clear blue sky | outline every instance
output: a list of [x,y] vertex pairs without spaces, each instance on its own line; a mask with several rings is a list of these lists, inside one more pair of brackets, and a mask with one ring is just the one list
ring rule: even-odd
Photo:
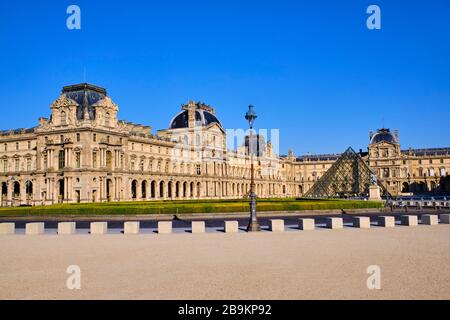
[[[240,128],[246,125],[243,117],[248,104],[254,104],[259,116],[256,123],[259,128],[280,128],[281,153],[292,147],[296,154],[342,152],[349,146],[366,149],[369,130],[383,126],[399,129],[401,147],[450,147],[450,0],[408,1],[263,1],[228,0],[190,1],[125,1],[49,1],[2,1],[0,5],[0,129],[31,127],[37,124],[37,117],[49,115],[49,105],[58,96],[62,86],[82,82],[85,67],[88,82],[104,87],[119,106],[120,118],[153,126],[153,132],[166,127],[172,116],[190,99],[203,101],[214,106],[225,127]],[[381,6],[382,29],[373,31],[366,29],[366,9],[371,3]],[[72,3],[81,7],[81,30],[67,30],[66,25],[66,9]]]

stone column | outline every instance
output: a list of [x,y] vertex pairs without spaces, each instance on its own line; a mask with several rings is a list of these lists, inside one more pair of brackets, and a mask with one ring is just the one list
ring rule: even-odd
[[68,200],[69,198],[70,202],[74,202],[73,189],[73,179],[72,177],[68,177]]
[[7,194],[7,205],[11,205],[12,207],[12,201],[13,187],[13,183],[10,182],[12,181],[7,181],[7,189],[8,187]]
[[65,148],[65,167],[70,167],[70,148]]
[[151,179],[147,181],[147,188],[146,199],[149,200],[153,198],[151,196],[152,192],[152,179]]
[[52,151],[50,148],[47,153],[47,168],[52,168]]
[[26,181],[24,180],[20,182],[20,204],[22,204],[26,203]]
[[49,199],[50,199],[52,204],[54,204],[56,200],[55,189],[55,179],[53,178],[51,178],[51,182],[49,178],[49,187],[50,191],[48,195],[49,195]]
[[[62,149],[64,150],[64,168],[68,167],[68,149],[66,148]],[[59,158],[58,161],[59,162]],[[58,164],[59,167],[59,163]]]
[[[168,195],[169,185],[168,181],[165,181],[164,184],[163,196],[162,197],[163,199],[167,199]],[[173,193],[172,194],[173,196]]]
[[[103,178],[101,177],[99,177],[99,189],[98,194],[99,202],[102,202],[103,200]],[[101,155],[101,152],[100,153]],[[100,157],[101,159],[101,156]]]

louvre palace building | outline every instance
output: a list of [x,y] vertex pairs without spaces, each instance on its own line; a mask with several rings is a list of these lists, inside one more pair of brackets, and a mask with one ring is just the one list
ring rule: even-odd
[[[303,197],[342,155],[337,154],[296,156],[290,151],[285,157],[273,153],[271,142],[258,137],[256,141],[257,151],[251,145],[251,139],[233,150],[227,150],[227,134],[214,109],[203,103],[191,101],[181,106],[181,110],[171,120],[168,128],[152,134],[150,126],[136,124],[118,119],[118,107],[103,88],[85,83],[64,87],[60,95],[50,106],[51,114],[49,118],[40,118],[38,124],[32,128],[0,131],[0,168],[1,206],[36,205],[49,205],[59,203],[196,199],[237,199],[246,197],[250,189],[250,171],[252,158],[255,166],[255,192],[259,198],[280,197]],[[420,149],[401,149],[398,132],[380,128],[374,133],[370,132],[367,151],[357,153],[391,195],[450,193],[450,148]]]

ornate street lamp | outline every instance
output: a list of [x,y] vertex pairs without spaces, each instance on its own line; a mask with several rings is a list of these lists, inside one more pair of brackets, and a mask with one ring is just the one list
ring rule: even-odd
[[253,155],[253,151],[251,147],[252,143],[252,134],[253,124],[257,116],[254,110],[253,111],[254,106],[249,105],[247,113],[245,115],[245,119],[248,121],[250,129],[250,133],[248,146],[251,159],[251,171],[250,194],[250,218],[249,223],[247,229],[248,232],[258,231],[262,230],[258,222],[256,214],[256,195],[254,191],[254,172]]

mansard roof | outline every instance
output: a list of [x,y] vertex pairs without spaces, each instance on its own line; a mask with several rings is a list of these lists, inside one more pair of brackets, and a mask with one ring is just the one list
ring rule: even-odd
[[410,149],[412,148],[405,150],[401,150],[401,153],[406,155],[410,154],[418,156],[424,156],[443,155],[450,155],[450,148],[432,148],[414,149]]

